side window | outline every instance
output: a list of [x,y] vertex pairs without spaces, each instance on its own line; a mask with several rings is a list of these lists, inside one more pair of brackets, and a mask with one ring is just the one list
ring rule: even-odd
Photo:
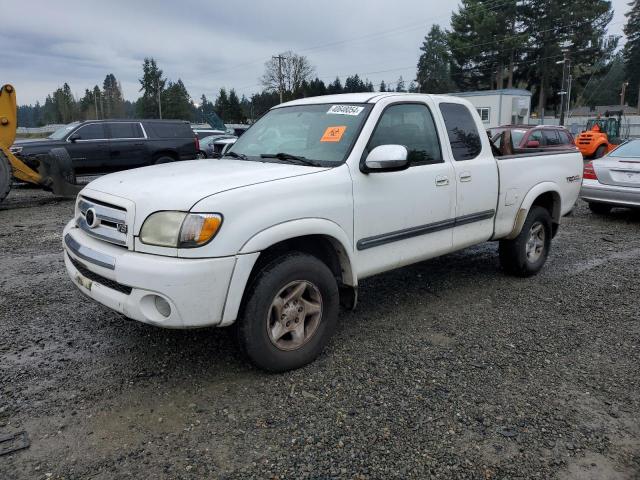
[[403,145],[408,149],[409,159],[412,164],[430,164],[443,162],[437,131],[432,115],[428,107],[422,104],[397,104],[385,109],[369,141],[368,152],[378,146],[392,144]]
[[193,138],[195,135],[187,122],[163,122],[153,122],[145,123],[145,130],[156,138],[163,138],[167,139],[174,138]]
[[79,140],[87,140],[106,139],[107,137],[104,127],[103,123],[97,124],[84,125],[73,133],[79,135]]
[[541,146],[546,145],[545,141],[540,130],[536,130],[532,131],[528,139],[528,141],[538,141],[540,145]]
[[126,139],[143,138],[144,136],[141,129],[140,124],[136,123],[120,122],[109,123],[109,125],[112,139]]
[[461,104],[449,103],[440,103],[440,110],[443,116],[454,158],[457,161],[470,160],[475,158],[481,153],[482,147],[481,140],[473,117],[466,106]]
[[566,145],[573,144],[573,142],[570,136],[567,132],[563,131],[560,131],[559,133],[560,135],[561,143]]
[[542,134],[546,141],[546,145],[549,146],[556,146],[560,145],[560,139],[559,139],[557,131],[553,130],[543,130]]

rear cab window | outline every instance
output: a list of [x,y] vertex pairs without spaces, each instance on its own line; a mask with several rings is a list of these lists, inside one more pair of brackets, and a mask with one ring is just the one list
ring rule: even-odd
[[464,105],[455,103],[441,103],[439,107],[443,117],[445,124],[454,159],[458,161],[472,160],[480,155],[482,148],[481,138],[477,128],[476,123],[468,108]]

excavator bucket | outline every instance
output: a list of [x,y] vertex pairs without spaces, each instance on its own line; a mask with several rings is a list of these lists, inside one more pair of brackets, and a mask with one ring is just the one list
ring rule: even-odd
[[28,183],[39,185],[57,195],[68,197],[74,197],[82,187],[76,185],[71,160],[68,154],[64,148],[53,149],[46,155],[40,155],[37,159],[39,164],[38,171],[36,171],[11,152],[10,148],[15,140],[17,128],[17,115],[15,89],[10,85],[4,85],[0,90],[0,202],[4,199],[10,190],[13,178]]

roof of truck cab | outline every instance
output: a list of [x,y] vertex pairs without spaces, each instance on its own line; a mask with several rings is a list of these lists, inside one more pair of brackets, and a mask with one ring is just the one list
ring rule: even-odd
[[461,98],[443,95],[436,95],[416,93],[386,92],[367,92],[363,93],[352,93],[320,96],[303,98],[283,103],[272,108],[277,108],[301,105],[326,104],[364,103],[376,103],[381,100],[391,97],[398,97],[399,100],[408,100],[429,97],[435,100],[446,100],[455,103],[462,103]]

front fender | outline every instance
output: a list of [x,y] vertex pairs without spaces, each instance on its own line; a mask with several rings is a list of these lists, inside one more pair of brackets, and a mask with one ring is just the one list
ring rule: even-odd
[[238,252],[236,266],[233,273],[229,290],[224,308],[223,319],[219,326],[228,326],[236,320],[250,274],[261,252],[278,243],[299,237],[311,235],[321,235],[327,237],[331,242],[336,250],[341,266],[343,277],[343,283],[353,287],[357,286],[357,280],[353,268],[353,253],[352,243],[345,231],[335,222],[322,218],[302,218],[281,223],[258,232],[245,242]]
[[352,268],[353,263],[353,248],[351,240],[343,229],[333,221],[323,218],[302,218],[281,223],[268,228],[257,233],[243,244],[238,254],[247,254],[262,251],[277,243],[299,237],[311,235],[322,235],[328,237],[332,242],[338,253],[343,271],[343,280],[345,284],[354,286],[358,283]]

